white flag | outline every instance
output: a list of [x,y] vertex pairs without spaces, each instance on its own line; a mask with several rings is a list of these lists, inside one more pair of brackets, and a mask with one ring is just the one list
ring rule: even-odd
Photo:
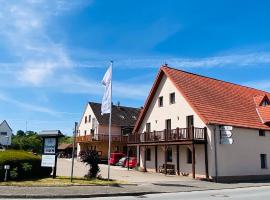
[[101,112],[102,115],[111,112],[111,102],[112,86],[111,88],[112,80],[112,64],[111,62],[110,66],[106,72],[103,78],[102,83],[105,87],[105,90],[102,101]]

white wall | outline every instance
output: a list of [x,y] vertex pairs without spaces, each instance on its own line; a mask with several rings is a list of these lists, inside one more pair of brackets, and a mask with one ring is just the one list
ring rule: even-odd
[[[7,145],[11,145],[11,141],[12,131],[6,122],[5,121],[1,124],[0,129],[0,144],[7,146]],[[7,133],[7,137],[3,135],[1,135],[1,132],[5,132]]]
[[[232,132],[233,136],[232,137],[234,141],[232,145],[219,144],[219,129],[215,129],[218,137],[217,146],[218,168],[218,176],[232,176],[255,175],[261,175],[270,174],[270,132],[266,132],[266,136],[259,136],[259,130],[253,129],[238,128],[234,128]],[[267,162],[268,169],[261,169],[260,154],[267,154]]]
[[[195,170],[196,176],[204,176],[205,174],[205,169],[204,150],[204,146],[202,145],[195,145],[195,161],[196,165],[195,166]],[[180,173],[187,173],[192,176],[192,164],[188,164],[187,161],[187,150],[188,146],[186,145],[180,145],[179,148],[179,165]],[[147,147],[151,149],[151,161],[146,161],[146,167],[148,171],[155,171],[155,148],[156,147],[152,146]],[[157,151],[157,164],[158,168],[164,164],[165,162],[164,148],[162,146],[158,146]],[[177,152],[176,148],[178,148],[174,145],[171,145],[173,154],[172,155],[172,162],[167,162],[168,164],[172,164],[175,166],[175,170],[177,170]],[[144,151],[141,147],[141,159],[140,166],[143,167],[144,163]]]
[[[80,123],[78,128],[80,137],[85,135],[85,131],[86,131],[86,135],[90,135],[90,131],[93,127],[93,117],[96,121],[96,123],[97,125],[95,129],[95,133],[99,132],[98,131],[98,124],[95,116],[94,113],[91,108],[89,104],[87,104],[85,111],[83,115]],[[89,123],[89,115],[91,115],[91,120]],[[85,116],[87,116],[87,121],[85,124]]]
[[[165,129],[165,119],[171,119],[171,128],[174,129],[178,127],[181,128],[186,128],[187,124],[186,119],[187,116],[192,115],[194,116],[194,126],[200,128],[206,127],[205,123],[201,119],[193,109],[174,85],[171,80],[164,75],[161,81],[152,101],[140,127],[139,132],[141,133],[146,130],[146,123],[151,123],[151,131],[160,131]],[[205,174],[204,148],[203,145],[196,145],[196,174]],[[187,146],[180,146],[180,172],[191,173],[192,171],[191,164],[187,164],[186,151]],[[164,164],[164,151],[161,146],[158,146],[158,167]],[[152,157],[151,161],[146,161],[147,169],[151,171],[155,169],[154,151],[154,147],[151,147],[152,151]],[[175,104],[170,104],[169,99],[169,94],[175,92]],[[173,160],[172,164],[175,164],[176,169],[176,146],[172,146],[173,150]],[[158,107],[158,98],[163,95],[163,107]],[[209,157],[213,155],[211,151],[212,149],[210,143],[208,146],[209,151],[208,152]],[[145,152],[141,151],[141,166],[143,165],[144,153]],[[211,142],[211,133],[208,127],[208,141]],[[208,159],[211,161],[211,158]]]
[[[190,106],[188,103],[173,84],[170,79],[169,79],[164,75],[156,92],[148,110],[140,127],[139,132],[141,133],[146,130],[146,123],[151,123],[151,131],[160,131],[165,129],[165,119],[171,119],[171,123],[172,129],[178,128],[186,128],[186,117],[190,115],[194,116],[194,127],[204,128],[206,126],[204,123],[196,113]],[[169,94],[175,92],[175,104],[169,104]],[[158,103],[158,97],[163,96],[163,102],[164,106],[159,108]]]

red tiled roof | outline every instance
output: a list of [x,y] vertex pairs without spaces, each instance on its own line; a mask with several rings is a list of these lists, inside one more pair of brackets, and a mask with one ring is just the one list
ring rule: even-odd
[[261,106],[257,108],[258,110],[259,115],[263,123],[269,124],[270,122],[270,107],[269,105],[267,106]]
[[[162,66],[160,70],[146,102],[143,111],[141,113],[134,129],[135,132],[138,131],[140,125],[147,111],[158,85],[164,74],[170,79],[179,91],[189,103],[194,110],[206,124],[212,124],[229,125],[241,127],[270,130],[270,127],[263,123],[257,111],[257,104],[259,101],[258,96],[270,96],[270,93],[263,91],[227,82],[183,71],[165,66]],[[270,119],[269,112],[263,112],[264,119]]]

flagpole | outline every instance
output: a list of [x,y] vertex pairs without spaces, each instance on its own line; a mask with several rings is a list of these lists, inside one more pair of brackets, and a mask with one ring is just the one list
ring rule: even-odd
[[[110,163],[111,147],[111,126],[112,110],[112,77],[113,73],[111,73],[111,89],[110,87],[111,93],[110,106],[110,110],[109,125],[109,140],[108,155],[108,181],[110,181]],[[112,72],[113,70],[113,61],[111,61],[111,62]]]

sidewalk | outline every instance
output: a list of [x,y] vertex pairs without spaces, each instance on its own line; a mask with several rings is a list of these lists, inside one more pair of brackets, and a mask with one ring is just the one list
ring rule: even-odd
[[270,186],[270,182],[264,183],[248,183],[226,184],[220,184],[201,181],[180,181],[176,182],[171,182],[165,183],[163,182],[150,184],[150,183],[134,185],[103,186],[78,186],[56,187],[25,187],[3,186],[0,187],[0,198],[6,199],[9,198],[49,198],[47,199],[56,198],[82,198],[97,197],[120,196],[139,196],[147,194],[160,193],[183,192],[210,190],[230,189],[235,188],[253,187],[266,186]]

